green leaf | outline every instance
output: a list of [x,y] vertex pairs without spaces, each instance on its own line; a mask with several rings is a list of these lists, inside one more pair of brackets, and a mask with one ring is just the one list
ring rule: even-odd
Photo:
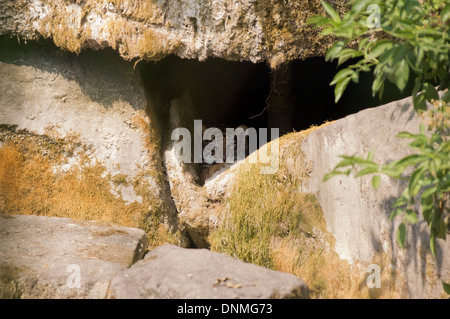
[[392,74],[390,78],[390,81],[394,83],[399,89],[399,90],[403,92],[407,85],[409,78],[409,72],[410,74],[409,66],[406,60],[404,59],[397,64],[397,66]]
[[354,25],[352,24],[343,24],[336,27],[335,26],[334,32],[335,36],[344,38],[349,39],[353,39],[354,33]]
[[420,93],[415,96],[413,96],[414,109],[417,111],[422,110],[426,110],[427,106],[426,105],[426,99],[424,94],[422,93]]
[[337,103],[339,101],[343,94],[351,78],[348,77],[338,82],[335,88],[335,103]]
[[423,86],[424,91],[426,99],[429,101],[434,100],[440,100],[439,95],[436,89],[429,83],[425,83]]
[[444,282],[442,282],[444,291],[448,294],[450,295],[450,284],[448,284]]
[[432,216],[434,207],[429,208],[431,209],[426,209],[422,208],[422,214],[424,218],[427,222],[430,222],[431,216]]
[[326,17],[320,15],[316,15],[311,17],[306,21],[307,26],[308,25],[315,25],[315,27],[320,27],[330,23],[330,19]]
[[375,153],[375,151],[373,148],[369,153],[367,157],[368,162],[369,161],[372,161]]
[[377,190],[379,188],[380,182],[381,179],[379,175],[377,175],[373,177],[372,180],[372,184],[374,189]]
[[430,248],[433,255],[434,256],[436,256],[436,237],[433,235],[431,235],[430,238]]
[[[413,165],[416,165],[428,159],[426,156],[417,154],[413,154],[405,157],[393,163],[393,166],[403,171],[406,167]],[[410,138],[410,133],[406,132],[402,132],[397,135],[397,137],[406,137]]]
[[353,16],[366,10],[368,5],[374,2],[372,1],[374,0],[357,0],[357,2],[356,0],[352,6],[351,11],[351,12]]
[[400,247],[405,248],[406,238],[406,227],[404,223],[401,223],[398,228],[397,233],[397,241],[400,246]]
[[417,134],[413,134],[409,132],[403,131],[399,133],[396,136],[396,137],[401,138],[417,138],[418,136]]
[[378,58],[380,56],[393,47],[393,44],[391,40],[384,39],[376,42],[376,43],[372,48],[369,54],[368,53],[369,58],[374,59]]
[[340,22],[341,20],[338,14],[334,9],[332,6],[327,3],[323,1],[322,0],[322,4],[326,12],[331,18],[334,22]]
[[384,77],[380,75],[378,75],[373,82],[372,87],[373,96],[375,96],[376,93],[381,90],[381,88],[384,82]]
[[378,168],[370,167],[366,168],[365,168],[359,171],[355,176],[355,177],[359,177],[365,175],[378,172]]
[[420,188],[419,182],[423,175],[425,171],[425,168],[421,168],[423,169],[416,169],[412,174],[409,181],[409,191],[410,195],[414,197],[419,192],[421,187]]
[[403,211],[402,209],[398,208],[399,209],[395,209],[390,215],[389,220],[391,221],[399,214]]
[[441,100],[447,103],[450,103],[450,90],[446,91],[441,97]]
[[345,46],[346,45],[344,41],[339,41],[335,43],[334,43],[332,47],[328,50],[325,56],[325,60],[328,61],[337,57],[337,55]]
[[399,197],[396,201],[392,206],[392,208],[394,208],[406,205],[408,202],[406,198],[404,197]]
[[441,18],[443,23],[445,24],[450,18],[450,4],[447,4],[443,10],[441,12]]
[[389,166],[383,166],[380,171],[382,173],[386,175],[397,179],[400,178],[403,171],[401,168],[388,165]]
[[364,159],[365,158],[357,157],[352,157],[353,162],[357,164],[362,165],[373,168],[378,169],[379,165],[376,163],[372,161]]
[[327,27],[325,28],[324,28],[320,34],[322,36],[326,36],[332,34],[334,32],[334,28],[332,27]]
[[349,166],[353,166],[355,163],[355,161],[356,157],[350,156],[339,156],[344,159],[342,160],[336,165],[335,169],[337,168]]
[[358,51],[362,51],[363,49],[366,45],[369,39],[370,38],[364,38],[360,40],[358,44]]
[[334,85],[338,82],[342,80],[347,77],[351,77],[355,72],[354,70],[348,68],[340,70],[337,74],[336,74],[334,78],[330,84],[330,85]]
[[407,209],[406,212],[405,216],[405,220],[412,224],[415,224],[418,220],[418,219],[417,215],[415,211],[411,209]]
[[326,181],[335,176],[340,175],[349,175],[350,171],[344,171],[334,170],[328,173],[324,176],[323,181]]
[[447,225],[443,220],[439,220],[439,224],[438,227],[439,229],[437,234],[437,238],[446,239],[447,229]]
[[424,191],[421,196],[421,206],[424,218],[427,221],[429,221],[429,216],[431,216],[432,209],[434,208],[434,200],[433,195],[437,188],[435,186]]
[[346,48],[348,49],[344,49],[341,51],[336,55],[338,58],[338,65],[341,65],[346,62],[350,59],[363,55],[363,53],[356,51],[357,50]]

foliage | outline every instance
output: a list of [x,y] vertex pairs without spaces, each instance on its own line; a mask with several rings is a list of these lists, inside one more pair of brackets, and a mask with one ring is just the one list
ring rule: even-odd
[[[378,188],[382,174],[398,179],[408,179],[408,186],[394,204],[391,219],[403,212],[403,220],[398,229],[397,238],[400,245],[404,248],[406,239],[406,222],[414,223],[418,221],[418,210],[414,203],[420,198],[420,206],[423,216],[430,228],[430,246],[432,253],[436,256],[436,237],[445,239],[448,228],[448,219],[450,195],[450,144],[449,140],[450,114],[450,94],[448,90],[440,96],[437,91],[448,89],[450,76],[450,3],[446,0],[431,0],[427,1],[409,0],[353,0],[351,9],[342,17],[327,3],[322,2],[328,17],[314,16],[307,22],[323,28],[322,35],[335,35],[338,39],[327,52],[326,60],[337,59],[339,66],[351,60],[351,64],[338,72],[330,85],[335,85],[335,94],[336,102],[340,99],[350,81],[358,83],[360,72],[374,71],[372,91],[382,96],[386,80],[395,84],[401,91],[405,90],[411,77],[415,78],[414,87],[411,92],[415,110],[429,117],[429,132],[425,132],[425,125],[421,125],[419,134],[400,132],[397,137],[413,139],[410,145],[417,153],[384,165],[379,165],[373,161],[374,151],[365,158],[354,156],[342,156],[342,160],[330,174],[325,175],[324,180],[340,174],[349,175],[357,166],[362,168],[355,175],[376,174],[372,179],[373,188]],[[434,107],[427,110],[427,101],[433,103]],[[444,290],[448,292],[450,287],[444,283]]]
[[[374,76],[372,88],[374,96],[377,92],[382,97],[385,80],[392,82],[402,91],[406,88],[411,72],[415,77],[415,83],[412,94],[416,110],[427,108],[425,100],[439,99],[433,84],[440,84],[444,87],[448,86],[450,63],[450,3],[446,0],[419,1],[415,0],[355,0],[350,10],[341,18],[329,4],[321,2],[330,17],[314,16],[307,22],[323,28],[322,35],[334,35],[339,38],[328,51],[325,56],[327,61],[337,59],[340,66],[351,59],[358,61],[338,71],[330,85],[335,85],[335,92],[336,102],[340,99],[350,81],[358,83],[360,72],[370,72],[373,68]],[[446,102],[450,99],[447,94]]]
[[[356,177],[375,173],[371,183],[376,190],[379,186],[381,173],[397,179],[408,179],[408,185],[393,206],[393,210],[390,216],[391,220],[400,213],[404,213],[403,221],[400,225],[397,234],[398,241],[401,246],[405,247],[406,233],[405,222],[414,223],[418,221],[417,210],[415,204],[416,200],[420,197],[420,205],[423,216],[430,228],[430,245],[431,251],[435,256],[435,238],[446,238],[448,226],[448,220],[443,220],[449,212],[448,206],[450,186],[450,105],[440,102],[436,102],[433,108],[423,114],[429,116],[431,120],[428,129],[432,130],[430,135],[425,130],[425,126],[421,124],[419,134],[412,134],[408,132],[400,132],[396,137],[414,139],[409,145],[418,152],[388,164],[380,165],[373,161],[373,150],[365,159],[357,156],[340,156],[344,159],[335,167],[333,171],[325,175],[324,180],[340,174],[349,175],[358,166],[360,170],[356,172]],[[409,176],[405,178],[405,173],[409,167],[413,167]]]

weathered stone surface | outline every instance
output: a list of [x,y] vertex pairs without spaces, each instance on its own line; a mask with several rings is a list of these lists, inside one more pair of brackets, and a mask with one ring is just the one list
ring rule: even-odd
[[[335,177],[326,182],[322,181],[325,174],[331,171],[340,160],[340,155],[359,155],[364,156],[374,149],[375,153],[374,160],[381,164],[401,158],[414,151],[408,147],[408,140],[395,137],[401,131],[418,132],[420,120],[409,98],[365,110],[308,132],[292,133],[280,138],[280,167],[284,167],[281,173],[286,182],[298,184],[298,192],[315,195],[321,207],[326,223],[326,229],[335,239],[334,243],[327,243],[334,249],[341,259],[349,261],[353,266],[355,278],[366,271],[368,265],[375,263],[395,275],[386,275],[385,280],[395,282],[395,296],[418,298],[440,297],[443,290],[441,281],[450,281],[450,242],[438,239],[438,253],[436,259],[432,256],[429,247],[429,232],[425,221],[421,219],[419,223],[408,228],[407,249],[402,249],[397,246],[396,233],[400,220],[389,221],[391,206],[406,186],[405,182],[394,180],[383,176],[379,189],[375,192],[371,183],[371,176],[356,178],[352,176],[341,176]],[[184,213],[184,222],[193,226],[197,237],[207,243],[209,234],[222,224],[224,216],[230,213],[230,209],[227,205],[227,198],[234,193],[233,186],[237,181],[239,171],[246,167],[249,159],[256,156],[254,152],[246,161],[238,163],[206,181],[203,188],[193,185],[182,165],[167,166],[169,175],[177,171],[184,183],[180,186],[175,184],[173,189],[180,191],[180,197],[189,190],[193,202],[175,201]],[[263,189],[260,193],[254,193],[254,202],[265,201]],[[302,244],[298,243],[296,249],[300,249]],[[286,185],[286,189],[290,189],[292,185]],[[196,210],[191,209],[194,202]],[[208,205],[216,205],[211,209]]]
[[108,294],[109,298],[145,299],[158,298],[185,298],[189,299],[206,298],[248,298],[252,299],[261,298],[308,298],[308,289],[305,283],[298,277],[245,263],[223,254],[211,252],[205,249],[186,249],[171,245],[163,245],[148,253],[145,258],[126,270],[120,273],[111,281],[110,290]]
[[[164,160],[173,200],[179,214],[179,222],[183,232],[187,233],[196,247],[201,248],[207,248],[208,244],[207,239],[210,228],[215,224],[216,217],[219,212],[214,209],[215,204],[207,200],[208,195],[204,193],[202,188],[199,184],[198,169],[195,163],[183,162],[176,148],[177,141],[171,140],[166,142],[164,153]],[[171,100],[170,111],[170,122],[167,130],[172,132],[177,128],[187,128],[193,133],[193,124],[196,117],[194,106],[188,91],[185,91],[182,97]]]
[[[209,1],[131,0],[92,0],[74,3],[62,0],[55,1],[43,0],[25,0],[15,1],[9,0],[0,2],[0,34],[11,35],[18,35],[25,38],[49,37],[60,47],[78,53],[83,47],[100,48],[111,47],[118,50],[126,58],[141,58],[157,60],[170,54],[175,54],[181,57],[203,60],[209,57],[219,57],[231,60],[248,60],[254,62],[268,61],[274,67],[287,60],[323,54],[330,40],[318,36],[319,32],[304,24],[309,16],[325,12],[319,1],[246,0],[242,1],[218,0]],[[330,0],[329,2],[340,12],[344,11],[345,0]]]
[[402,131],[418,132],[421,119],[414,110],[410,97],[402,100],[359,112],[330,124],[310,134],[302,144],[302,151],[312,167],[309,178],[304,191],[316,194],[322,208],[327,224],[327,228],[336,238],[336,251],[342,259],[346,259],[352,262],[362,262],[369,263],[375,254],[386,254],[392,260],[392,264],[404,278],[409,297],[420,298],[439,297],[442,291],[441,279],[448,282],[450,278],[450,241],[437,240],[438,250],[437,258],[432,257],[429,247],[429,230],[422,218],[419,223],[408,228],[407,249],[399,249],[396,242],[396,232],[399,222],[398,218],[394,223],[389,221],[391,206],[407,184],[383,176],[379,188],[376,192],[371,185],[371,176],[356,178],[352,176],[339,176],[322,183],[323,176],[332,170],[340,160],[339,155],[356,155],[365,156],[373,149],[375,153],[374,160],[381,164],[399,159],[413,152],[408,146],[408,140],[397,138],[396,134]]
[[[0,298],[104,298],[111,278],[128,267],[134,262],[142,258],[145,251],[147,238],[145,233],[141,230],[132,228],[120,227],[94,222],[82,222],[64,218],[16,215],[12,216],[0,215]],[[80,275],[79,288],[76,279],[76,274]]]
[[[57,144],[57,140],[71,141],[73,149],[64,153],[59,163],[53,163],[55,174],[65,174],[73,168],[80,168],[98,164],[106,170],[97,178],[111,184],[111,192],[126,204],[134,204],[135,212],[127,225],[137,227],[148,212],[162,212],[166,220],[172,226],[176,224],[176,210],[170,198],[167,183],[160,173],[162,169],[159,123],[153,113],[153,106],[148,104],[138,71],[133,70],[133,64],[125,61],[111,50],[85,52],[78,56],[63,52],[49,43],[43,43],[21,46],[15,41],[2,40],[0,51],[0,126],[7,131],[0,139],[7,142],[3,137],[12,137],[18,141],[18,133],[25,132],[34,136],[44,136],[54,141],[49,144]],[[23,155],[29,159],[35,156],[31,152]],[[42,151],[44,157],[51,151]]]

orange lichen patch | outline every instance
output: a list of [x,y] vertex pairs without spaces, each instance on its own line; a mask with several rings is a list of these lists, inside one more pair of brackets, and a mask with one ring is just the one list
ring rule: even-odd
[[[38,33],[47,38],[52,38],[58,47],[78,53],[85,47],[102,48],[108,46],[118,51],[123,58],[130,60],[135,58],[153,60],[159,60],[170,54],[183,54],[183,45],[191,47],[194,43],[191,35],[186,29],[184,18],[191,18],[202,22],[198,30],[216,32],[215,18],[208,15],[217,4],[199,1],[200,11],[195,17],[187,17],[185,12],[177,12],[176,8],[166,6],[155,0],[112,0],[108,2],[101,2],[94,0],[72,3],[64,0],[52,1],[44,0],[41,5],[44,15],[31,22]],[[298,1],[258,0],[250,4],[252,14],[248,14],[240,6],[221,4],[228,15],[232,15],[236,24],[230,32],[231,41],[219,56],[236,60],[245,60],[255,56],[253,45],[257,46],[257,55],[259,60],[266,60],[273,69],[290,60],[323,55],[334,39],[330,36],[319,36],[321,31],[305,24],[308,18],[316,14],[325,14],[320,1]],[[328,2],[341,14],[347,9],[345,0],[329,0]],[[256,32],[261,34],[257,38],[249,35]],[[255,32],[254,24],[260,25]]]
[[127,226],[138,226],[136,217],[142,212],[143,207],[135,203],[128,205],[122,200],[111,193],[111,186],[109,180],[103,176],[105,172],[104,166],[98,162],[91,164],[87,157],[81,159],[80,163],[74,165],[66,172],[55,172],[55,166],[62,163],[62,158],[56,151],[60,145],[55,145],[54,149],[50,150],[32,145],[37,141],[30,136],[22,140],[9,142],[0,149],[0,196],[2,204],[1,211],[10,214],[28,214],[62,217],[67,217],[84,220],[97,220],[111,222]]
[[[95,158],[88,148],[82,145],[76,135],[68,135],[63,138],[57,137],[54,129],[50,128],[46,130],[48,135],[39,136],[23,132],[15,133],[7,128],[0,127],[0,140],[3,144],[0,150],[0,212],[11,214],[37,215],[74,218],[80,220],[94,220],[108,222],[125,226],[142,228],[149,234],[151,246],[154,242],[174,242],[174,237],[161,225],[162,215],[160,199],[152,191],[152,187],[145,173],[132,178],[122,174],[113,175],[107,173],[105,166]],[[118,185],[131,185],[135,187],[135,192],[143,198],[142,202],[126,202],[116,193],[112,192]]]

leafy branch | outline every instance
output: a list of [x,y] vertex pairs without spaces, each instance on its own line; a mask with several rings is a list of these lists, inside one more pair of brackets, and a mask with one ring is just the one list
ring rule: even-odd
[[[431,136],[426,135],[425,126],[421,123],[419,135],[406,132],[399,133],[396,137],[414,140],[408,145],[419,152],[384,165],[379,165],[373,161],[374,151],[370,152],[366,158],[355,156],[341,156],[342,160],[336,166],[334,170],[324,176],[325,181],[336,175],[348,175],[354,171],[356,177],[373,174],[372,183],[374,189],[378,189],[382,174],[395,179],[408,179],[408,185],[400,196],[392,206],[393,210],[390,216],[391,220],[403,212],[403,221],[398,228],[397,239],[401,247],[405,247],[406,237],[406,223],[415,224],[418,220],[418,212],[414,205],[419,199],[422,214],[430,229],[430,246],[432,253],[436,255],[436,238],[446,239],[449,223],[449,199],[450,185],[450,141],[449,137],[450,105],[440,102],[435,102],[435,108],[427,112],[432,118],[429,128],[435,128]],[[412,172],[405,177],[405,172],[409,167]],[[437,129],[434,125],[438,125]]]
[[[335,102],[339,101],[351,80],[358,84],[360,73],[373,71],[372,93],[382,97],[386,80],[390,81],[402,91],[406,89],[410,78],[414,77],[415,81],[411,94],[415,110],[430,120],[427,133],[424,125],[420,125],[420,134],[401,132],[396,137],[413,139],[409,146],[418,152],[391,163],[380,165],[373,161],[374,151],[370,152],[367,157],[349,156],[341,156],[342,159],[332,171],[324,176],[325,181],[336,175],[348,175],[354,172],[356,177],[373,173],[372,184],[375,189],[379,187],[382,174],[395,179],[408,179],[408,185],[394,204],[390,219],[402,214],[403,219],[397,230],[397,240],[400,246],[405,247],[406,241],[406,223],[417,223],[419,211],[415,203],[419,201],[422,214],[430,229],[430,250],[436,256],[436,238],[445,239],[449,230],[450,198],[450,93],[449,89],[450,74],[450,2],[446,0],[353,0],[347,13],[342,18],[327,2],[321,1],[328,16],[314,16],[307,22],[323,29],[321,35],[334,35],[338,39],[326,53],[325,61],[338,60],[339,66],[351,61],[347,66],[338,72],[330,84],[335,86]],[[444,290],[450,295],[450,285],[443,282]],[[427,101],[433,104],[433,108],[428,108]],[[447,91],[439,96],[438,90]]]
[[[443,87],[448,86],[450,66],[450,34],[449,30],[450,18],[450,3],[446,0],[433,0],[420,2],[416,0],[355,0],[350,10],[341,18],[335,10],[326,2],[321,1],[329,17],[319,16],[312,16],[307,23],[323,28],[321,35],[327,35],[334,34],[338,39],[327,52],[325,57],[327,61],[337,59],[339,66],[352,59],[359,59],[356,63],[351,64],[337,73],[330,85],[335,85],[335,101],[338,102],[350,81],[358,83],[360,72],[374,71],[374,80],[372,86],[373,95],[383,95],[385,81],[388,80],[396,85],[401,91],[405,90],[411,74],[415,75],[416,79],[412,93],[415,110],[426,110],[426,100],[439,99],[433,84],[439,84]],[[367,11],[368,8],[378,8],[378,10]],[[369,20],[378,19],[375,24]]]

